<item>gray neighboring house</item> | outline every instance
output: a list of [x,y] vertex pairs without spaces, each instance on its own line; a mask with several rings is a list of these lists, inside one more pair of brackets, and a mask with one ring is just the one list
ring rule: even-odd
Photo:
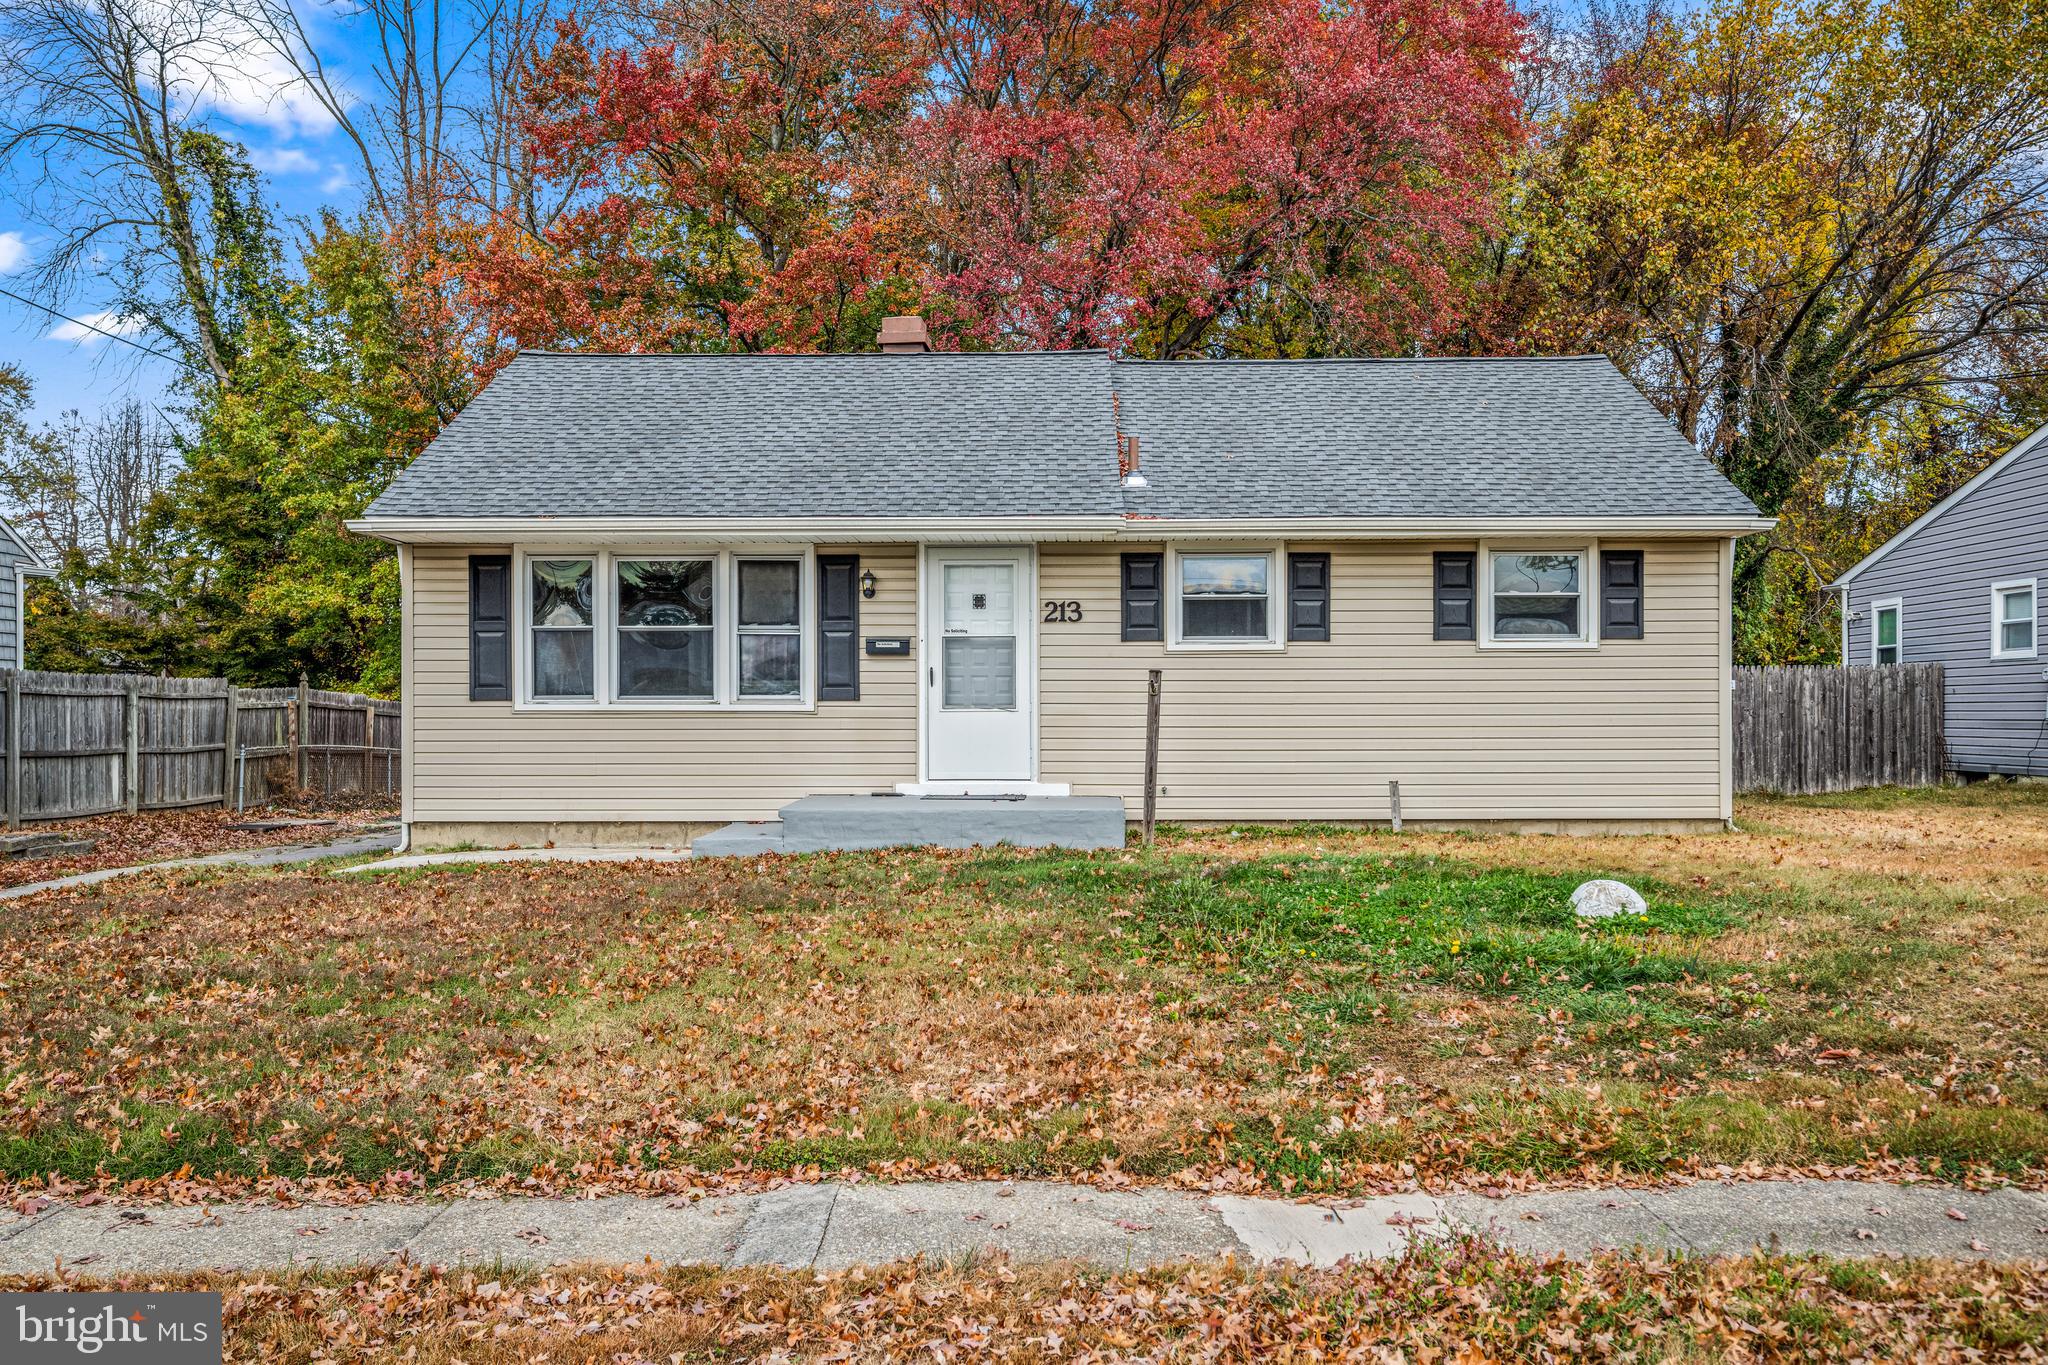
[[2048,654],[2041,649],[2041,584],[2048,579],[2048,425],[2030,435],[1831,584],[1841,597],[1843,621],[1842,645],[1844,666],[1878,666],[1909,662],[1939,662],[1945,669],[1945,718],[1950,768],[1965,776],[2048,776]]
[[25,655],[25,619],[23,608],[26,596],[26,580],[31,577],[47,577],[54,574],[13,526],[0,518],[0,668],[22,668]]

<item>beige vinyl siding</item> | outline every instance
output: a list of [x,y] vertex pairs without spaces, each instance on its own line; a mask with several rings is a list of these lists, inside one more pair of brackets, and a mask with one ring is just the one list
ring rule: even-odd
[[[786,802],[812,793],[865,793],[916,779],[916,665],[913,659],[861,659],[861,699],[819,703],[815,712],[752,710],[741,707],[695,710],[616,708],[515,710],[513,704],[468,701],[468,554],[508,552],[508,547],[414,547],[411,552],[408,632],[409,817],[413,821],[450,823],[560,821],[690,822],[769,818]],[[913,547],[849,547],[878,578],[877,596],[861,603],[861,636],[914,636],[917,571]],[[806,648],[816,648],[814,627],[805,635]]]
[[1386,819],[1389,780],[1400,781],[1405,817],[1418,821],[1647,821],[1720,819],[1723,815],[1726,589],[1720,540],[1612,541],[1610,547],[1645,549],[1645,640],[1604,642],[1597,650],[1511,650],[1432,640],[1432,551],[1473,546],[1391,543],[1288,546],[1332,555],[1332,641],[1288,644],[1284,652],[1202,652],[1120,641],[1119,553],[1144,546],[1040,547],[1039,596],[1082,603],[1081,622],[1040,626],[1041,780],[1070,783],[1076,794],[1121,795],[1135,817],[1141,797],[1146,671],[1164,669],[1159,814],[1169,820]]

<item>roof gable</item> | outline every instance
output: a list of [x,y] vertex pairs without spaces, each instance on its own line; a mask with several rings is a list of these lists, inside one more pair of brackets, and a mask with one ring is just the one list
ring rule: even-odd
[[2044,424],[1989,464],[1964,484],[1904,527],[1827,586],[1836,588],[1845,586],[1977,493],[2003,472],[2039,452],[2048,452],[2048,424]]

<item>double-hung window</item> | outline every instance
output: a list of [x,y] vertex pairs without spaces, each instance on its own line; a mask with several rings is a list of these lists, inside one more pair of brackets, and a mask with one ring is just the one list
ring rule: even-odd
[[797,697],[802,691],[801,585],[803,565],[795,559],[738,559],[737,564],[737,693],[743,697]]
[[705,551],[681,553],[532,553],[522,557],[521,699],[534,705],[649,706],[792,705],[807,701],[811,666],[803,628],[812,604],[807,555],[800,552],[753,553]]
[[1897,599],[1872,603],[1872,665],[1877,666],[1897,664],[1902,660],[1903,630],[1902,600]]
[[593,558],[563,558],[529,559],[528,595],[530,603],[530,694],[537,700],[590,700],[596,696],[596,633],[594,562]]
[[1200,647],[1252,647],[1277,645],[1275,628],[1285,611],[1275,590],[1277,552],[1269,550],[1177,552],[1173,557],[1172,643]]
[[2027,579],[1994,584],[1992,588],[1992,658],[2034,658],[2038,651],[2038,609],[2037,580]]
[[1589,642],[1587,605],[1585,599],[1589,552],[1581,549],[1543,550],[1495,550],[1485,549],[1488,642],[1508,644],[1564,644]]

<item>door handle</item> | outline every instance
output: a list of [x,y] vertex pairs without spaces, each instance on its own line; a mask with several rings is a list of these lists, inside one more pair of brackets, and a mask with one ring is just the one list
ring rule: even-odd
[[928,667],[928,687],[935,686],[935,667]]

